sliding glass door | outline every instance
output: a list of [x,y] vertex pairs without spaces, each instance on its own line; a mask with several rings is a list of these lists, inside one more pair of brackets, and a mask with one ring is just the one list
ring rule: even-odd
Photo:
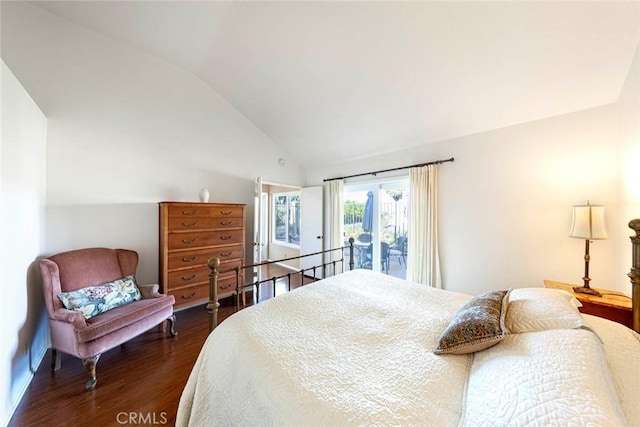
[[345,245],[350,237],[355,238],[355,268],[369,269],[402,278],[406,278],[406,248],[407,224],[408,178],[353,184],[344,184],[344,217]]

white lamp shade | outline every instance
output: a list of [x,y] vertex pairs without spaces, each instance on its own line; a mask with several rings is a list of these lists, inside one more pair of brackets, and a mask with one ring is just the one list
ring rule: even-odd
[[592,240],[599,240],[608,238],[605,223],[605,210],[603,206],[595,205],[583,205],[581,206],[573,206],[573,219],[570,233],[570,237]]

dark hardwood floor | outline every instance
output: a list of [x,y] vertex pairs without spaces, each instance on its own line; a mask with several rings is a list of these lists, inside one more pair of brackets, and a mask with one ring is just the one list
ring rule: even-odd
[[[80,360],[62,353],[62,368],[54,373],[50,370],[51,355],[49,350],[37,371],[28,389],[10,421],[9,426],[106,426],[131,425],[143,426],[174,425],[179,399],[195,361],[208,334],[208,313],[203,305],[176,312],[177,337],[170,337],[158,327],[152,329],[121,346],[104,353],[97,364],[97,388],[92,391],[86,391],[84,385],[87,379],[87,374]],[[235,312],[233,297],[221,301],[218,317],[220,323]],[[260,295],[261,301],[270,297],[273,293],[271,284],[262,284]],[[284,269],[274,266],[263,271],[263,278],[281,274]],[[279,279],[276,285],[276,296],[286,291],[287,285]],[[292,279],[292,288],[298,287],[300,280],[299,276]],[[252,304],[252,294],[248,293],[247,306]]]

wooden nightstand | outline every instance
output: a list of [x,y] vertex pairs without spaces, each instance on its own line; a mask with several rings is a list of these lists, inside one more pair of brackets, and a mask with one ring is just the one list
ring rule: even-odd
[[599,288],[594,288],[602,293],[602,297],[598,297],[592,295],[574,292],[572,287],[580,285],[574,285],[546,280],[544,280],[546,288],[553,288],[566,290],[576,297],[583,305],[578,309],[582,313],[589,314],[608,319],[622,324],[632,329],[632,303],[631,298],[620,292]]

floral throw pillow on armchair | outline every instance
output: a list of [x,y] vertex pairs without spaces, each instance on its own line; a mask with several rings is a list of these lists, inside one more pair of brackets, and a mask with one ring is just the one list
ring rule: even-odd
[[133,275],[130,275],[123,278],[110,282],[94,286],[85,287],[74,291],[59,293],[58,296],[65,307],[70,310],[79,311],[87,319],[98,315],[112,309],[129,303],[141,299],[141,295]]

